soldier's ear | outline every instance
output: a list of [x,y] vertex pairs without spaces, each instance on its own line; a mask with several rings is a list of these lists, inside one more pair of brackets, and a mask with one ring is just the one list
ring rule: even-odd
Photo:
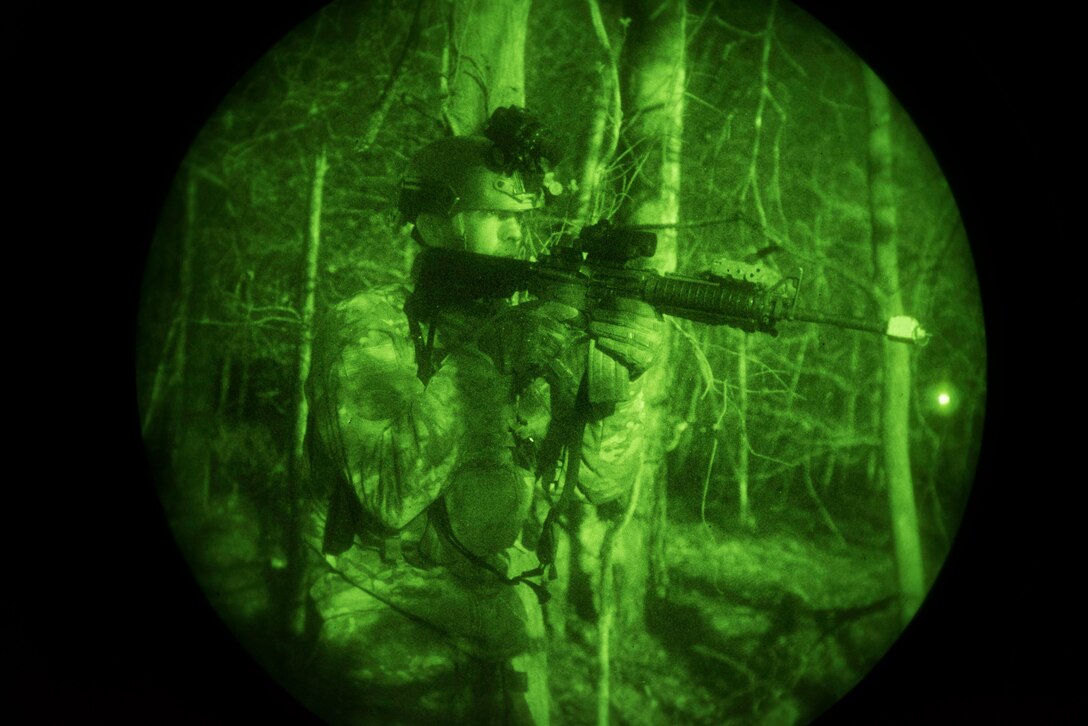
[[439,247],[451,247],[456,240],[463,239],[464,235],[464,223],[460,213],[453,218],[428,212],[418,214],[415,223],[416,228],[425,245]]

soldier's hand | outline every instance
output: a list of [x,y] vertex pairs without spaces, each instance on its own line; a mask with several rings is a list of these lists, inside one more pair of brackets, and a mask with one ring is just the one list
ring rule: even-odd
[[570,350],[586,335],[577,327],[581,316],[576,308],[552,301],[533,301],[511,307],[491,321],[479,332],[477,339],[482,350],[490,355],[500,369],[513,374],[518,381],[525,383],[541,376],[560,383],[573,374],[568,363]]
[[611,298],[602,301],[588,311],[588,332],[596,341],[596,346],[626,368],[632,381],[637,379],[653,364],[665,337],[665,324],[661,316],[648,303],[628,298]]

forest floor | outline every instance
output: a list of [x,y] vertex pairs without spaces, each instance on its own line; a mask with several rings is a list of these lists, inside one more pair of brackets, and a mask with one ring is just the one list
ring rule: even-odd
[[[613,724],[719,724],[787,726],[809,722],[836,701],[864,676],[898,636],[894,570],[887,534],[855,526],[846,528],[848,544],[808,520],[784,521],[748,532],[737,526],[713,528],[697,519],[670,522],[667,542],[668,584],[666,597],[649,599],[644,623],[616,623],[612,632],[610,703]],[[229,506],[197,520],[175,521],[175,531],[184,539],[195,536],[200,543],[190,560],[210,600],[233,624],[242,641],[255,644],[268,623],[269,577],[275,574],[281,554],[261,535],[255,518]],[[571,617],[566,623],[566,637],[549,638],[549,673],[554,726],[570,726],[597,723],[597,624]]]
[[[701,723],[782,726],[808,722],[840,698],[871,668],[899,633],[894,593],[894,569],[886,543],[878,537],[848,546],[829,537],[812,539],[800,536],[796,526],[747,534],[716,535],[701,522],[670,524],[668,544],[669,580],[666,598],[651,599],[644,626],[617,625],[612,634],[611,722],[625,724]],[[597,636],[594,625],[568,624],[567,638],[552,638],[549,655],[554,725],[596,723]]]

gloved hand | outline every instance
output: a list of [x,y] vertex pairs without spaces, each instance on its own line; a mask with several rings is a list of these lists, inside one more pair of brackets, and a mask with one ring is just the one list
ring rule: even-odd
[[476,332],[475,339],[480,350],[489,355],[500,370],[515,377],[515,389],[519,389],[542,375],[554,386],[577,385],[581,373],[570,354],[587,335],[579,328],[580,314],[576,308],[554,301],[532,301],[510,307],[493,317]]
[[665,338],[665,323],[661,315],[645,302],[628,298],[611,298],[602,301],[588,311],[588,332],[596,341],[596,346],[626,368],[633,382],[652,365]]

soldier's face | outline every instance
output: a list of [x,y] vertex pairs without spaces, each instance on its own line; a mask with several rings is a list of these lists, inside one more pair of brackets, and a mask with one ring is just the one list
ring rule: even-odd
[[520,213],[507,211],[489,210],[471,210],[463,213],[465,246],[468,251],[499,257],[517,257],[521,249],[523,238],[523,231]]

